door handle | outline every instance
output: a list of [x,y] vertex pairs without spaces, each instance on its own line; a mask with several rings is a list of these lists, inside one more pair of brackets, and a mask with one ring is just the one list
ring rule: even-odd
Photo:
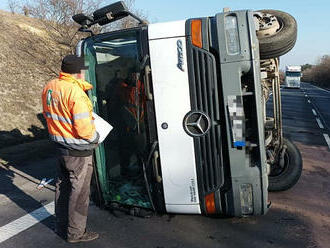
[[156,150],[153,155],[152,164],[153,162],[154,174],[155,178],[158,183],[159,183],[163,180],[162,179],[159,173],[159,165],[158,161],[159,157],[159,152]]
[[153,96],[151,92],[150,86],[150,82],[149,78],[151,70],[149,65],[146,65],[145,68],[144,76],[145,86],[145,93],[147,97],[148,100],[152,100],[153,98]]

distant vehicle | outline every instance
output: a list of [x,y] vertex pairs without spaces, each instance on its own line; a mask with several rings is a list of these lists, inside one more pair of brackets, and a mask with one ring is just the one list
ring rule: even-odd
[[[301,156],[296,146],[282,135],[279,65],[278,58],[288,52],[295,44],[297,31],[296,20],[287,13],[271,10],[251,11],[247,10],[227,11],[208,17],[192,18],[182,21],[148,24],[131,14],[123,2],[117,2],[95,11],[92,16],[77,14],[72,18],[81,26],[79,31],[90,32],[91,36],[84,39],[77,45],[77,54],[83,55],[89,67],[85,78],[95,86],[89,94],[94,104],[94,111],[114,127],[107,138],[95,151],[95,176],[92,181],[91,194],[94,202],[135,214],[136,209],[151,209],[157,212],[195,214],[241,216],[265,214],[269,208],[268,191],[281,191],[292,187],[299,179],[302,168]],[[119,20],[129,15],[141,22],[138,27],[94,35],[89,28],[96,24],[103,25]],[[271,90],[274,109],[272,117],[266,117],[266,104]]]
[[301,69],[301,66],[286,66],[285,77],[285,87],[288,88],[300,88]]

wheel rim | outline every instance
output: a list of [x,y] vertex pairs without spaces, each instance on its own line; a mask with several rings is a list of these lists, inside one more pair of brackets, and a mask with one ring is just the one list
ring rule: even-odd
[[259,12],[255,14],[259,22],[259,29],[257,32],[257,34],[258,38],[269,37],[275,35],[282,30],[283,26],[283,23],[280,18],[279,18],[274,15],[266,13]]

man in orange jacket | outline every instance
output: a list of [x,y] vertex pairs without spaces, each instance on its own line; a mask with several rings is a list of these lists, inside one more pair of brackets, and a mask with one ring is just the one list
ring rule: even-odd
[[59,77],[51,81],[44,87],[42,95],[43,113],[47,121],[49,135],[51,140],[55,142],[59,155],[59,166],[55,197],[56,230],[59,235],[71,243],[85,241],[95,240],[99,235],[94,232],[86,232],[86,226],[89,201],[90,183],[93,169],[92,160],[93,150],[97,147],[99,136],[95,128],[92,115],[92,104],[85,91],[92,89],[92,85],[83,80],[84,76],[83,70],[87,69],[84,65],[84,59],[73,55],[67,55],[63,60]]

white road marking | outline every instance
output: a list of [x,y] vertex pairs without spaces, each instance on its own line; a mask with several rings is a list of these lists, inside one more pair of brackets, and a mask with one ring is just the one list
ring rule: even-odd
[[0,228],[0,243],[4,242],[6,240],[31,227],[36,224],[52,215],[54,215],[54,210],[55,206],[54,202],[52,202],[23,216],[1,227]]
[[321,129],[324,129],[324,127],[319,118],[316,118],[316,120],[318,124]]
[[315,110],[313,108],[312,111],[315,116],[317,116],[317,114]]
[[309,101],[308,99],[308,103],[311,103],[310,99]]
[[324,91],[328,93],[330,93],[330,91],[323,89],[312,84],[310,84],[311,86],[318,89],[322,91]]
[[324,137],[329,148],[330,150],[330,139],[328,134],[323,134]]
[[54,180],[53,178],[50,179],[46,181],[46,178],[43,178],[39,185],[37,187],[38,190],[40,190],[46,186],[48,184]]

